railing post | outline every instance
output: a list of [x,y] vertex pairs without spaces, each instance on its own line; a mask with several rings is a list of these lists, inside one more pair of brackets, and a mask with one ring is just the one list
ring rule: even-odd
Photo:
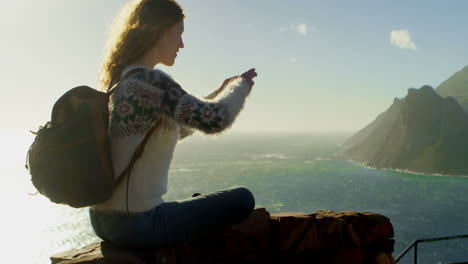
[[414,245],[414,259],[413,263],[416,264],[417,264],[417,249],[418,241],[416,241],[416,243]]
[[468,238],[468,235],[460,235],[456,236],[442,237],[426,239],[415,240],[401,253],[400,254],[395,260],[397,263],[410,251],[413,246],[414,248],[414,256],[413,263],[416,264],[417,264],[417,253],[418,249],[417,248],[417,244],[420,242],[424,243],[427,242],[432,242],[446,240],[459,239],[464,238]]

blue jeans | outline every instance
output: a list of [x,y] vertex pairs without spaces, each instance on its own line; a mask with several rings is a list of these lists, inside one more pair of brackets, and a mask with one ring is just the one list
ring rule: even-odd
[[118,246],[133,248],[151,248],[171,246],[181,242],[185,242],[218,228],[225,228],[240,222],[249,216],[254,209],[255,203],[252,193],[244,187],[234,187],[228,189],[188,199],[164,203],[146,212],[128,215],[124,212],[106,212],[93,210],[89,211],[92,226],[97,236]]

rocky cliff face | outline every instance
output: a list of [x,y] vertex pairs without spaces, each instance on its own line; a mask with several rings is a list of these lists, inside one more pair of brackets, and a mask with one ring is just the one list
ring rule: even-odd
[[424,86],[419,89],[409,89],[406,97],[402,101],[396,100],[388,110],[380,115],[374,122],[351,138],[347,143],[349,147],[343,154],[354,160],[363,162],[370,166],[383,169],[397,169],[432,174],[468,175],[468,115],[458,103],[457,101],[450,97],[445,98],[441,96],[430,86]]
[[250,217],[241,223],[223,231],[211,234],[190,243],[174,247],[150,250],[134,250],[117,248],[106,242],[95,243],[81,249],[64,252],[51,257],[52,263],[62,264],[81,263],[91,264],[96,263],[165,263],[169,264],[176,263],[278,263],[363,264],[390,264],[395,263],[391,255],[393,251],[393,228],[389,219],[384,216],[373,213],[319,211],[313,214],[297,213],[284,213],[271,215],[264,209],[256,209]]

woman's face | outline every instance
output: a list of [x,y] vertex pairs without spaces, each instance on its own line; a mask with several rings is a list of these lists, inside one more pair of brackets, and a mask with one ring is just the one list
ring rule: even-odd
[[154,50],[155,60],[156,64],[161,63],[167,66],[171,66],[174,64],[177,53],[179,49],[185,47],[182,38],[182,34],[184,31],[184,23],[182,19],[181,21],[170,28],[163,34],[161,38],[153,49]]

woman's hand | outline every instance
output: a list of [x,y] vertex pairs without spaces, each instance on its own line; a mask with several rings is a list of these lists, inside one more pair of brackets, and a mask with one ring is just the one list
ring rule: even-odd
[[240,75],[238,75],[225,79],[221,86],[213,92],[205,97],[205,99],[214,99],[217,95],[223,91],[227,84],[228,84],[234,79],[241,77],[245,79],[248,83],[250,87],[250,88],[254,85],[254,81],[252,79],[256,77],[257,75],[255,68],[253,68],[249,70]]
[[253,77],[254,79],[257,75],[255,68],[253,68],[247,71],[242,74],[241,73],[241,77],[245,79],[251,87],[254,85]]

